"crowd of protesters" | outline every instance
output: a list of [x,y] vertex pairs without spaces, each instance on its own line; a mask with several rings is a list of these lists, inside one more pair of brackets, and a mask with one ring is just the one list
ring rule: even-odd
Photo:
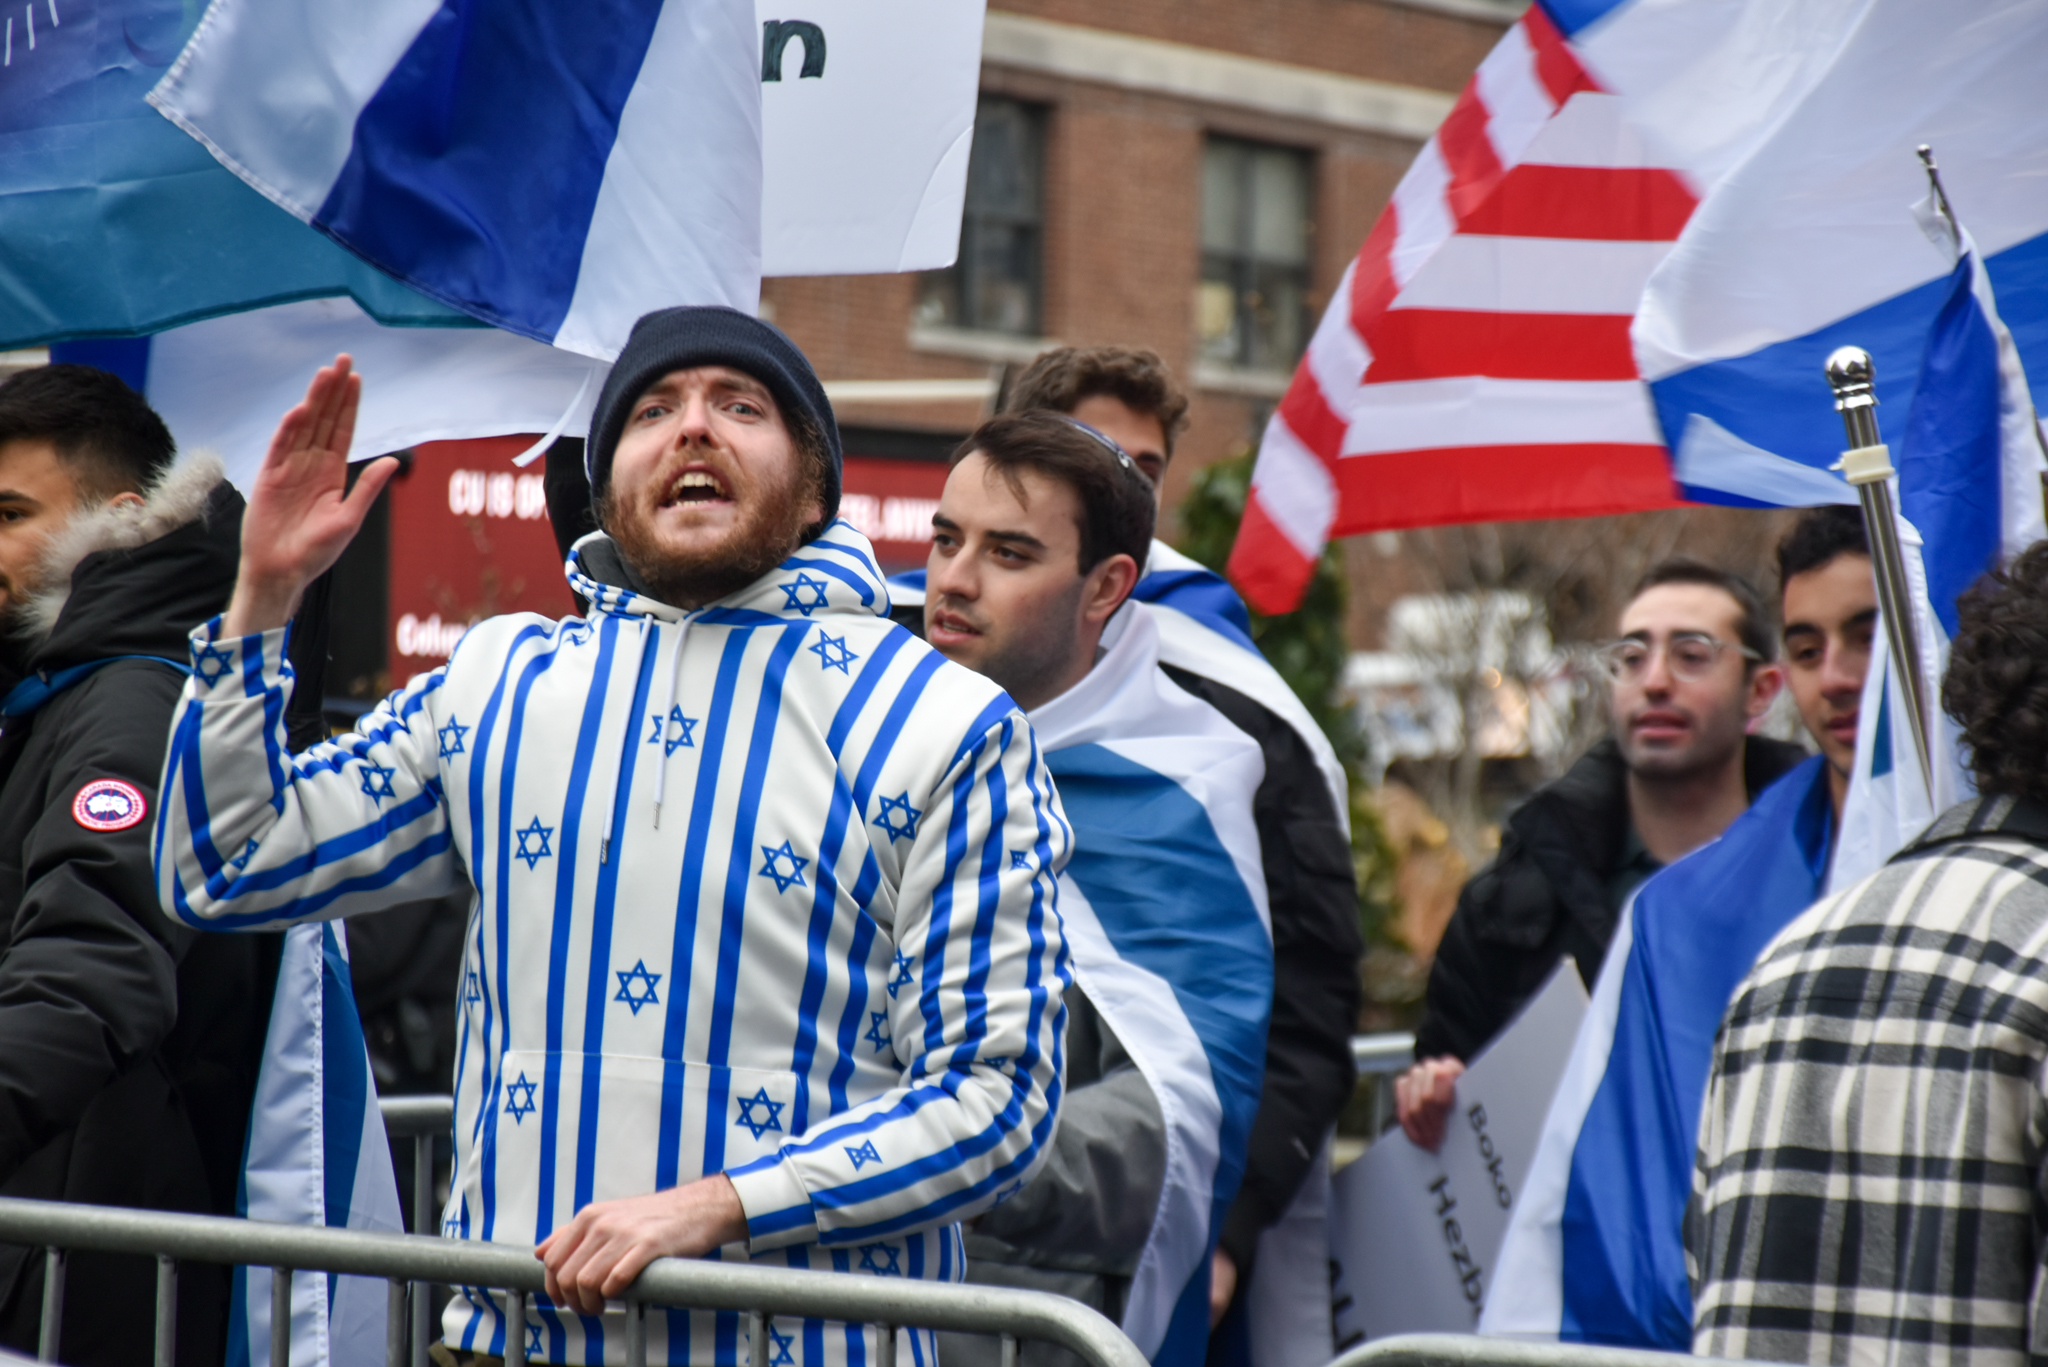
[[[0,605],[7,623],[0,779],[0,1194],[231,1214],[276,962],[273,937],[213,933],[412,908],[372,1013],[424,1078],[448,1068],[459,1105],[444,1233],[538,1247],[548,1291],[516,1321],[504,1296],[464,1288],[442,1318],[444,1367],[495,1364],[518,1335],[531,1361],[617,1361],[621,1291],[657,1256],[703,1257],[1058,1291],[1108,1314],[1156,1361],[1293,1367],[1330,1356],[1320,1237],[1332,1129],[1351,1092],[1360,940],[1342,776],[1328,744],[1254,647],[1228,588],[1155,538],[1161,484],[1189,405],[1156,355],[1128,348],[1055,349],[954,452],[924,574],[885,580],[865,539],[837,517],[843,460],[833,410],[806,357],[774,326],[729,310],[686,307],[644,317],[605,382],[579,461],[550,458],[549,502],[582,615],[479,622],[452,657],[331,738],[294,685],[319,669],[309,603],[394,468],[346,470],[361,382],[340,357],[284,420],[251,487],[238,493],[209,460],[178,461],[163,422],[115,377],[54,365],[0,383]],[[1832,897],[1785,906],[1744,978],[1709,991],[1695,1049],[1662,1076],[1707,1078],[1677,1137],[1642,1134],[1629,1163],[1695,1172],[1685,1207],[1641,1212],[1690,1275],[1681,1292],[1697,1352],[1784,1361],[2015,1360],[2048,1353],[2039,1313],[2048,1212],[2048,897],[2048,547],[2035,547],[1966,596],[1941,701],[1961,728],[1978,789],[1873,877]],[[1664,890],[1740,851],[1773,784],[1808,784],[1825,844],[1842,823],[1876,618],[1869,551],[1853,511],[1804,513],[1779,547],[1779,625],[1741,574],[1688,559],[1662,563],[1634,589],[1604,650],[1613,733],[1508,818],[1497,858],[1466,885],[1432,968],[1414,1066],[1397,1083],[1399,1125],[1417,1145],[1438,1145],[1462,1074],[1564,958],[1595,989],[1628,915],[1685,917]],[[80,1254],[63,1307],[67,1361],[138,1365],[153,1351],[148,1261]],[[179,1360],[220,1362],[229,1327],[226,1278],[189,1273],[180,1285]],[[684,1311],[648,1323],[650,1361],[733,1361],[730,1325]],[[775,1327],[777,1364],[864,1363],[877,1334],[801,1321]],[[43,1260],[0,1248],[0,1342],[34,1344]],[[993,1339],[906,1334],[903,1361],[995,1362]],[[1754,730],[1786,687],[1820,760]]]

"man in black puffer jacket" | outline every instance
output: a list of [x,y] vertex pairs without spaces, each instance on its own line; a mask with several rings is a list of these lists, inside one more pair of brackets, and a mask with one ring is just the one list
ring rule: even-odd
[[[267,1019],[276,948],[265,937],[207,936],[177,926],[158,907],[149,843],[170,717],[184,680],[188,630],[224,608],[236,574],[242,501],[211,460],[172,469],[172,437],[143,400],[112,374],[60,364],[20,373],[0,385],[0,613],[6,625],[0,722],[0,1195],[232,1215],[243,1139]],[[61,1361],[83,1367],[140,1367],[152,1357],[155,1266],[149,1258],[77,1253],[70,1258],[60,1342]],[[225,1270],[187,1263],[181,1271],[178,1360],[198,1364],[222,1360],[228,1288]],[[33,1352],[42,1300],[41,1251],[0,1246],[0,1344]]]
[[1674,559],[1646,575],[1620,616],[1620,637],[1602,653],[1612,678],[1610,702],[1615,735],[1595,746],[1562,777],[1538,791],[1508,819],[1497,859],[1467,883],[1435,957],[1416,1041],[1417,1064],[1396,1083],[1402,1127],[1418,1145],[1437,1147],[1463,1066],[1502,1030],[1567,955],[1591,991],[1626,897],[1648,874],[1719,835],[1762,790],[1805,758],[1802,748],[1745,732],[1768,707],[1782,685],[1773,636],[1755,590],[1740,577],[1692,560]]

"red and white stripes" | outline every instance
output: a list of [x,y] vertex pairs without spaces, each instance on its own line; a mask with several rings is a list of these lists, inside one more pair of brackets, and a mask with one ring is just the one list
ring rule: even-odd
[[1603,92],[1541,9],[1532,6],[1482,63],[1436,134],[1426,143],[1342,280],[1262,441],[1247,512],[1228,567],[1230,576],[1259,610],[1278,613],[1297,606],[1324,545],[1333,535],[1454,522],[1599,514],[1673,505],[1678,500],[1628,335],[1644,284],[1697,202],[1684,180],[1653,164],[1622,118],[1619,97]]

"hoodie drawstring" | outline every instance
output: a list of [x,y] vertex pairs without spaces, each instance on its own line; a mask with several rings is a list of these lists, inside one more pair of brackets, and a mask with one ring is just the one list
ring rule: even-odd
[[[636,716],[625,729],[624,746],[612,788],[608,791],[600,833],[600,865],[607,863],[620,787],[627,769],[626,761],[632,747],[639,743]],[[641,617],[638,647],[633,673],[636,677],[644,666],[648,639],[654,625],[649,618]],[[666,725],[664,712],[658,739],[665,740]]]
[[674,646],[668,666],[663,672],[665,677],[663,700],[660,713],[660,753],[656,758],[657,765],[653,805],[653,827],[658,830],[665,792],[666,762],[670,754],[669,731],[672,722],[684,647],[690,627],[690,617],[684,616],[679,622]]
[[[665,792],[667,761],[672,752],[670,741],[684,647],[690,627],[690,618],[682,617],[665,661],[656,665],[663,678],[660,710],[654,714],[655,727],[651,740],[657,747],[653,810],[653,826],[658,829]],[[622,753],[617,776],[607,798],[600,838],[600,864],[608,863],[609,848],[619,795],[626,769],[626,757],[633,746],[640,744],[636,717],[625,733],[626,751]],[[657,620],[642,617],[639,650],[633,670],[636,677],[645,666],[649,637],[661,632]]]

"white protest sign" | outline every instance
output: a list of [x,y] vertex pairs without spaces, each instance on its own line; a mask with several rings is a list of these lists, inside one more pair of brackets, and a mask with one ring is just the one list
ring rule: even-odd
[[1330,1231],[1337,1340],[1340,1350],[1362,1340],[1409,1332],[1473,1332],[1477,1326],[1496,1257],[1588,1001],[1576,968],[1568,958],[1508,1028],[1478,1057],[1457,1083],[1457,1099],[1439,1154],[1412,1145],[1398,1129],[1389,1131],[1335,1179]]
[[755,0],[762,31],[763,198],[762,203],[762,273],[767,276],[901,272],[950,266],[957,250],[980,71],[984,0]]

